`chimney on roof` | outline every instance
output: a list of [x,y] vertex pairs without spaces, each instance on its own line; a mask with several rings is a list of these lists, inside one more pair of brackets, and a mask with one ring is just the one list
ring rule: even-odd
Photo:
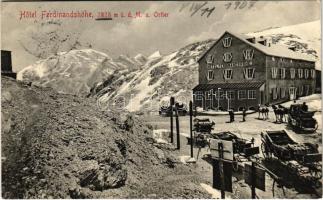
[[256,42],[256,38],[254,37],[249,38],[245,39],[250,42],[255,44]]
[[263,45],[266,46],[267,46],[267,40],[266,39],[262,39],[257,42]]
[[294,51],[296,51],[296,46],[287,47],[291,50]]
[[258,41],[258,43],[259,43],[265,46],[270,47],[272,42],[271,38],[266,38],[262,36],[261,35]]

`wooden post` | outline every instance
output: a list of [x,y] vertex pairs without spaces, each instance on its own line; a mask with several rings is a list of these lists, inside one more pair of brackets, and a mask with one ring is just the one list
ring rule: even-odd
[[223,150],[223,145],[222,143],[218,143],[219,159],[219,167],[220,171],[221,187],[221,199],[225,199],[225,179],[224,175],[223,162],[224,155],[222,154],[224,153]]
[[251,193],[251,197],[252,199],[256,199],[255,182],[256,184],[256,173],[255,164],[256,163],[252,162],[251,174],[252,178]]
[[170,120],[170,131],[171,143],[175,142],[172,140],[174,140],[173,137],[174,139],[173,128],[173,111],[174,101],[175,101],[174,97],[171,97],[170,100],[171,113]]
[[193,158],[193,137],[192,128],[193,130],[192,124],[192,120],[193,112],[192,101],[189,102],[189,106],[190,122],[190,133],[191,143],[190,141],[191,149],[191,158]]
[[176,126],[177,142],[177,148],[179,151],[180,147],[180,129],[179,124],[178,109],[178,104],[176,104],[175,106],[175,110]]

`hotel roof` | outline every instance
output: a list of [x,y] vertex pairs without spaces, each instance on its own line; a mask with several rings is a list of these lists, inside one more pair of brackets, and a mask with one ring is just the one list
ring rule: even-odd
[[269,56],[273,56],[278,57],[287,58],[306,61],[315,62],[316,60],[312,57],[304,53],[296,52],[292,50],[288,49],[288,47],[286,46],[274,44],[271,43],[270,46],[266,46],[261,44],[257,42],[254,43],[247,40],[248,39],[253,37],[241,34],[234,33],[227,31],[225,31],[218,40],[218,41],[214,43],[210,49],[203,54],[198,61],[204,57],[223,36],[225,33],[229,33],[231,35],[252,46],[258,50]]

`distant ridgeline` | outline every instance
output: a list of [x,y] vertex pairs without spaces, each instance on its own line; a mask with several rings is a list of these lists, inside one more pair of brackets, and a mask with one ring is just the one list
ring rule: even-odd
[[12,68],[11,51],[3,50],[1,50],[1,75],[11,77],[15,79],[16,79],[16,72],[15,74],[12,70]]

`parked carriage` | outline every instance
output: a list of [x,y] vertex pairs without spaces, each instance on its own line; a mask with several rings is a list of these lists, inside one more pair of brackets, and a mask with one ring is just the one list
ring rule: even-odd
[[217,139],[219,139],[227,141],[232,141],[233,143],[233,153],[235,154],[240,153],[244,153],[246,148],[251,148],[253,145],[254,141],[253,139],[249,141],[249,140],[242,138],[239,137],[235,134],[231,132],[227,131],[224,132],[212,133],[212,138]]
[[315,111],[304,111],[302,108],[303,105],[301,104],[294,104],[290,106],[288,117],[288,121],[289,125],[293,127],[294,129],[298,129],[304,131],[314,132],[316,131],[318,127],[318,123],[317,122],[313,117],[315,113]]
[[[194,144],[200,147],[204,147],[208,145],[208,143],[207,139],[211,136],[211,131],[215,128],[213,128],[215,124],[212,120],[211,122],[210,119],[206,118],[203,119],[195,118],[193,122],[194,143]],[[188,142],[190,142],[190,140],[188,137]]]
[[265,159],[276,157],[288,167],[290,168],[290,171],[295,173],[298,175],[303,175],[307,173],[311,174],[314,178],[321,178],[322,176],[321,169],[322,171],[322,163],[321,165],[322,158],[322,154],[319,154],[318,149],[318,145],[313,144],[309,143],[298,143],[290,138],[286,131],[282,130],[278,131],[266,131],[261,133],[261,138],[262,142],[261,147],[262,152]]

